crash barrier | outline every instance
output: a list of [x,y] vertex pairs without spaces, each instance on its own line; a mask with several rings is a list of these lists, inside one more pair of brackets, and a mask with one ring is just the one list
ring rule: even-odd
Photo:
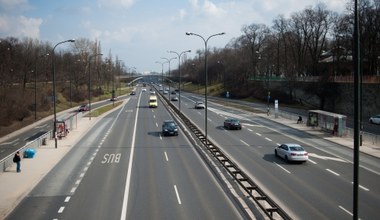
[[17,150],[16,150],[6,157],[4,159],[0,160],[0,167],[2,167],[2,172],[6,172],[7,168],[8,168],[13,165],[13,158],[16,152],[19,151],[21,155],[24,155],[25,151],[25,150],[30,149],[35,151],[36,149],[42,145],[46,145],[47,140],[52,138],[52,131],[49,131],[44,134],[33,140],[32,142],[28,143],[22,147]]
[[265,214],[267,216],[271,219],[284,219],[286,220],[293,219],[281,208],[259,187],[244,171],[240,169],[238,165],[233,161],[215,144],[208,140],[200,129],[189,119],[181,112],[165,97],[157,91],[156,92],[167,107],[171,109],[200,141],[204,145],[200,145],[209,152],[211,156],[217,160],[234,179],[240,186],[255,202]]

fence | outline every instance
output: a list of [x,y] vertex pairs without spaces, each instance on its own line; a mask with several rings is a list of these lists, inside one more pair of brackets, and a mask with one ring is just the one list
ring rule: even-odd
[[26,144],[26,145],[15,151],[0,161],[0,167],[2,167],[2,172],[5,172],[7,168],[8,168],[13,165],[13,160],[14,154],[18,151],[20,151],[21,155],[23,155],[25,149],[30,149],[28,148],[35,149],[36,149],[42,145],[45,145],[47,140],[52,138],[52,131],[49,131],[47,132],[31,142]]

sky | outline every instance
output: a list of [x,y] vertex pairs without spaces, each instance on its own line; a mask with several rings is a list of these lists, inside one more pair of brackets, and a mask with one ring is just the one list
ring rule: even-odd
[[[210,0],[0,0],[0,38],[13,37],[19,38],[28,37],[50,43],[54,45],[63,40],[83,38],[100,42],[102,53],[106,56],[111,53],[114,61],[117,56],[128,68],[133,69],[140,73],[155,72],[161,73],[162,65],[156,62],[164,62],[163,56],[169,59],[178,55],[166,51],[173,51],[180,53],[187,50],[192,50],[185,55],[190,58],[194,57],[197,50],[204,50],[204,43],[202,39],[196,36],[187,36],[185,32],[191,32],[201,35],[206,39],[211,35],[225,31],[225,35],[213,37],[208,41],[209,48],[223,48],[233,39],[242,35],[241,28],[245,25],[260,23],[272,26],[272,21],[281,14],[288,18],[292,13],[301,11],[308,6],[314,6],[319,2],[325,3],[328,9],[340,13],[344,12],[347,0]],[[172,60],[171,69],[179,68],[177,60]],[[168,65],[164,64],[164,72],[168,70]]]

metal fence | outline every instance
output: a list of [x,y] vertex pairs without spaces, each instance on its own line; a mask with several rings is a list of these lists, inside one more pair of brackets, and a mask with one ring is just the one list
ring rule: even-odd
[[11,167],[13,163],[13,158],[16,152],[19,151],[20,151],[21,155],[23,155],[25,150],[28,149],[36,149],[42,145],[46,145],[47,140],[52,138],[52,131],[49,131],[47,132],[36,139],[29,143],[28,143],[19,149],[15,151],[0,161],[0,167],[2,167],[2,172],[6,172],[7,170],[7,168]]

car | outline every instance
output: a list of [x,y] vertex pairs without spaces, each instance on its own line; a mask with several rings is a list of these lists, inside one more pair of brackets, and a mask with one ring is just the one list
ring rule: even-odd
[[170,93],[175,95],[176,93],[177,92],[173,90],[174,91],[170,91],[172,92]]
[[152,95],[155,95],[155,91],[150,91],[151,96]]
[[274,152],[275,154],[275,156],[283,158],[284,160],[288,162],[291,161],[304,162],[308,161],[308,154],[304,149],[303,147],[298,144],[290,143],[286,143],[288,144],[281,144],[275,148]]
[[136,95],[136,92],[135,91],[131,91],[130,95]]
[[110,97],[110,101],[117,101],[117,97],[112,97],[111,99]]
[[204,102],[196,102],[194,108],[197,109],[204,109],[205,107],[206,106],[202,103]]
[[224,121],[224,128],[231,130],[234,129],[239,130],[243,129],[242,128],[240,121],[237,119],[231,118],[229,118]]
[[380,115],[376,115],[374,116],[373,116],[369,118],[369,122],[373,124],[380,124]]
[[143,87],[142,92],[146,92],[147,91],[145,87],[144,89]]
[[178,136],[178,129],[176,123],[172,120],[165,120],[162,125],[162,132],[163,136],[171,135],[176,136]]
[[171,101],[178,101],[179,100],[177,96],[173,96],[172,98],[171,96]]
[[163,94],[168,94],[168,91],[164,90],[166,91],[163,91]]
[[151,95],[149,99],[149,108],[157,108],[158,106],[157,97],[155,95]]
[[89,111],[89,105],[88,104],[84,104],[82,105],[78,108],[78,112]]

